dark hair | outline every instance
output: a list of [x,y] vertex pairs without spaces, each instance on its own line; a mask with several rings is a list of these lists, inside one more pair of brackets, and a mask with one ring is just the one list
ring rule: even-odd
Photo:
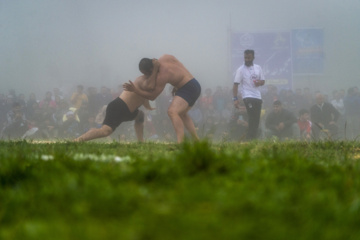
[[244,54],[252,54],[254,57],[255,53],[254,50],[250,49],[248,49],[244,51]]
[[273,105],[280,106],[282,105],[281,101],[277,100],[273,102]]
[[301,116],[306,113],[308,113],[310,112],[306,109],[303,109],[299,110],[299,116]]
[[148,58],[142,58],[139,63],[139,69],[141,72],[150,74],[152,70],[153,66],[152,60]]

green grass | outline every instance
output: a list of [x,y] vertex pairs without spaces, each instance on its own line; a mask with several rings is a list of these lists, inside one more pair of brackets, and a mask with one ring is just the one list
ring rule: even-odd
[[212,144],[207,142],[176,144],[148,143],[141,144],[97,143],[34,143],[22,141],[0,142],[0,239],[167,239],[360,239],[360,142],[320,142],[316,143],[294,142],[281,143],[265,142],[254,142],[245,144],[231,143]]

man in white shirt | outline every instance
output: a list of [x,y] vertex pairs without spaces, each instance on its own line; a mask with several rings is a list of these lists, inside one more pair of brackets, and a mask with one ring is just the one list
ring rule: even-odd
[[239,109],[240,105],[238,95],[238,89],[240,89],[242,98],[245,104],[249,118],[249,125],[247,135],[247,140],[257,139],[258,134],[258,130],[259,126],[261,109],[262,103],[261,93],[259,87],[265,85],[265,78],[261,67],[253,63],[254,58],[254,50],[248,50],[250,49],[244,51],[244,59],[245,63],[237,69],[234,81],[233,90],[233,96],[234,106]]

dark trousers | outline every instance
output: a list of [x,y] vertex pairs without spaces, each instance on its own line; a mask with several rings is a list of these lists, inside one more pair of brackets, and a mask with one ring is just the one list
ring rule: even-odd
[[258,131],[260,119],[261,109],[262,105],[262,101],[261,99],[251,98],[244,98],[243,100],[245,104],[247,110],[248,116],[248,125],[247,140],[249,140],[256,139],[258,135]]

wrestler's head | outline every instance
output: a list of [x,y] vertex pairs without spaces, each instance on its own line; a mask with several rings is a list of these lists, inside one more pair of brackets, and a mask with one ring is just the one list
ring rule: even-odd
[[152,72],[153,68],[153,64],[152,59],[148,58],[143,58],[139,63],[139,68],[140,72],[141,72],[146,76],[150,76]]

